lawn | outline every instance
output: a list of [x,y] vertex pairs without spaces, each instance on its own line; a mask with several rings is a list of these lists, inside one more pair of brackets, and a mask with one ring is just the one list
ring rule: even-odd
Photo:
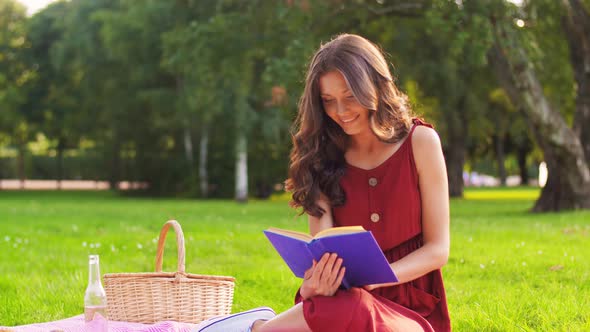
[[[299,283],[262,234],[263,229],[272,226],[306,231],[306,220],[296,215],[282,198],[269,201],[252,201],[246,205],[228,201],[173,199],[153,199],[121,197],[109,192],[0,192],[0,325],[16,325],[60,319],[80,314],[83,310],[83,295],[87,282],[87,254],[98,253],[101,259],[101,273],[153,271],[157,236],[164,222],[172,218],[181,222],[186,238],[186,270],[192,273],[230,275],[237,278],[233,312],[267,304],[280,312],[289,307]],[[452,225],[452,247],[449,262],[443,270],[454,331],[590,331],[590,212],[571,212],[555,214],[529,214],[529,209],[538,193],[535,189],[520,188],[499,190],[468,190],[465,199],[451,201]],[[165,251],[164,271],[176,270],[176,251],[174,238],[170,232]]]

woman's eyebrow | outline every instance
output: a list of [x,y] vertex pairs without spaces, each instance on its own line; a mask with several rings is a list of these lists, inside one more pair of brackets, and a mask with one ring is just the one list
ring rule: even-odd
[[[342,94],[346,93],[351,92],[351,90],[347,88],[343,90],[341,90],[341,93],[344,93]],[[326,93],[320,93],[321,96],[331,96],[330,94]]]

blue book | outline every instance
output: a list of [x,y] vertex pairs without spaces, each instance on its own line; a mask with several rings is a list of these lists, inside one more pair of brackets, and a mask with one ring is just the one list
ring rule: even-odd
[[360,226],[330,228],[319,232],[314,236],[300,232],[275,228],[270,228],[264,231],[265,234],[282,258],[297,277],[303,278],[305,271],[311,267],[314,259],[318,262],[324,253],[336,253],[343,261],[343,266],[347,268],[341,286],[347,289],[353,287],[360,287],[365,285],[382,283],[397,282],[398,280],[371,232],[365,230]]

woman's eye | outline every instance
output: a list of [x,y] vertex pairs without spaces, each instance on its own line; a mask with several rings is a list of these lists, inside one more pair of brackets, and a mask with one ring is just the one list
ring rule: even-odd
[[347,95],[346,99],[351,100],[355,100],[356,98],[352,95],[348,96]]
[[323,99],[323,103],[326,104],[328,104],[332,102],[334,100],[330,99]]

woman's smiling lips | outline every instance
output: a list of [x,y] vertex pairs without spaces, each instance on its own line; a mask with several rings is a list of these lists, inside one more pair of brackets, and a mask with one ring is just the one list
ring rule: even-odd
[[355,120],[359,117],[358,113],[357,115],[351,118],[343,119],[342,118],[339,120],[345,124],[347,124]]

